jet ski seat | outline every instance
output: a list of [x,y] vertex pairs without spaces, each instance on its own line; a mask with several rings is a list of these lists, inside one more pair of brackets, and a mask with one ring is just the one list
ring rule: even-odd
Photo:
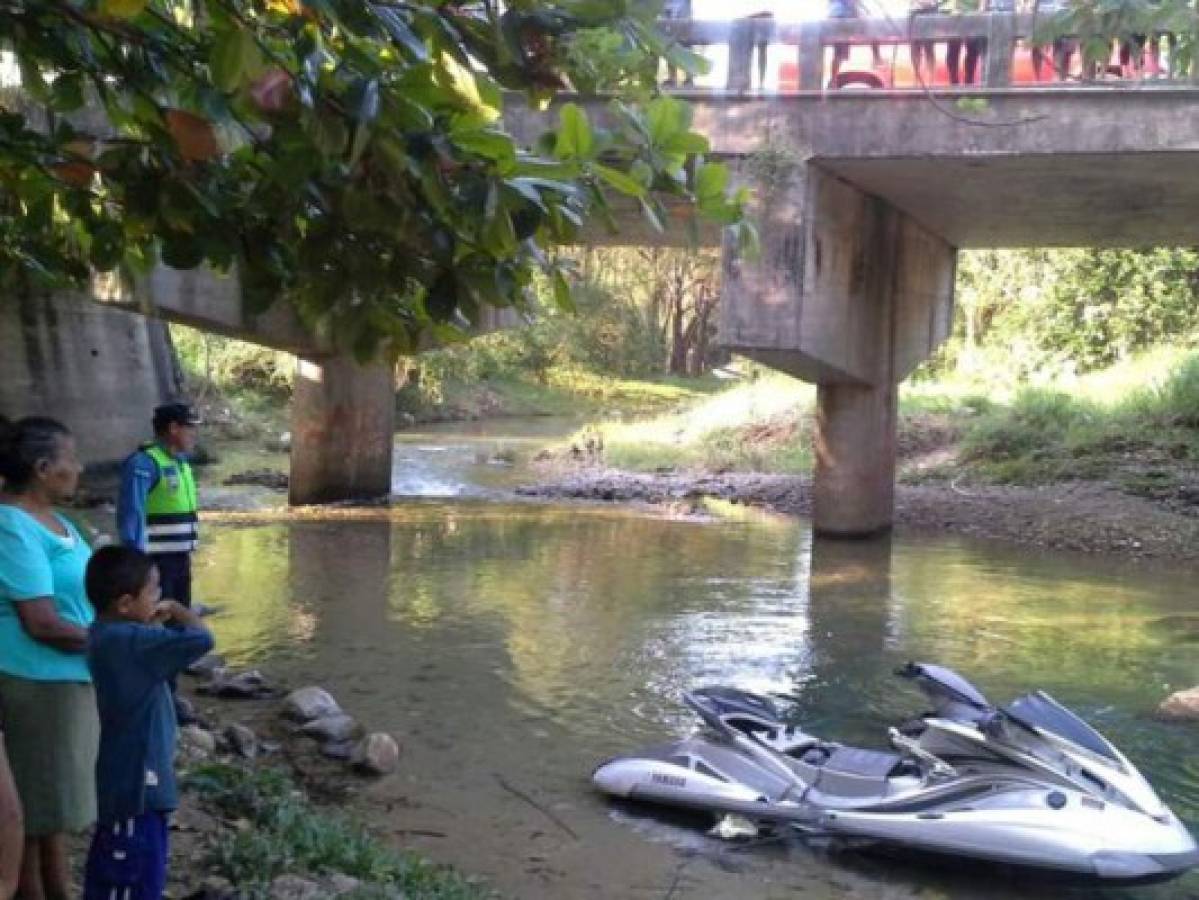
[[885,778],[893,773],[903,761],[903,757],[896,753],[843,746],[836,746],[821,767],[826,771],[867,778]]
[[813,787],[822,794],[851,798],[862,798],[887,795],[888,777],[898,774],[907,774],[908,762],[897,753],[829,744],[804,752],[801,761],[819,770]]

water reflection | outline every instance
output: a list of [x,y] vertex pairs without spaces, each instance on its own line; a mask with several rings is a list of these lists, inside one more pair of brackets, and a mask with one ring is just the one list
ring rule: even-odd
[[[234,662],[262,664],[295,679],[317,679],[343,694],[362,719],[405,735],[420,764],[437,802],[462,819],[509,809],[489,773],[499,772],[576,811],[574,824],[594,828],[594,840],[613,833],[606,806],[586,790],[585,773],[605,754],[686,730],[690,717],[676,705],[683,688],[719,681],[792,695],[805,726],[831,738],[881,747],[887,726],[922,708],[919,698],[891,674],[907,658],[939,662],[959,669],[996,702],[1033,687],[1045,687],[1094,721],[1142,766],[1184,818],[1199,822],[1199,774],[1186,729],[1154,721],[1149,713],[1167,689],[1199,681],[1187,632],[1176,624],[1195,616],[1187,574],[1128,572],[1119,566],[1061,556],[1029,556],[960,542],[816,542],[795,522],[763,517],[721,522],[671,521],[625,511],[456,501],[410,503],[356,519],[210,528],[198,571],[199,596],[229,606],[214,623],[223,650]],[[866,869],[852,889],[857,896],[902,895],[941,883],[884,866]],[[786,860],[791,879],[832,879],[843,867],[811,856]],[[1193,880],[1148,895],[1181,898],[1197,888]],[[991,896],[970,880],[950,891],[953,896]],[[772,896],[750,879],[741,896]],[[513,850],[496,837],[496,866]]]

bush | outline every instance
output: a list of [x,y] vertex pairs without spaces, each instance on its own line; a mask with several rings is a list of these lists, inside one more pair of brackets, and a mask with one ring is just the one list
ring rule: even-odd
[[1162,426],[1170,426],[1191,429],[1199,429],[1199,357],[1190,357],[1181,363],[1162,384],[1133,397],[1129,404],[1140,417]]
[[584,286],[575,289],[576,313],[566,313],[543,304],[530,325],[484,335],[463,344],[426,353],[411,361],[411,368],[420,374],[401,389],[400,407],[410,409],[444,402],[447,385],[483,382],[491,380],[530,378],[545,384],[552,370],[578,370],[616,376],[639,377],[662,373],[667,352],[661,337],[648,323],[642,310],[633,302],[624,302],[601,288]]
[[251,392],[278,400],[291,397],[296,361],[292,354],[178,325],[170,325],[171,339],[185,374],[193,381],[198,380],[209,383],[225,392]]
[[922,379],[951,371],[962,373],[1001,373],[1019,382],[1040,375],[1078,374],[1101,368],[1157,344],[1194,334],[1199,327],[1199,304],[1195,295],[1199,279],[1199,250],[1156,247],[1150,250],[1107,250],[1093,249],[972,251],[961,254],[957,285],[957,312],[953,336],[917,373]]

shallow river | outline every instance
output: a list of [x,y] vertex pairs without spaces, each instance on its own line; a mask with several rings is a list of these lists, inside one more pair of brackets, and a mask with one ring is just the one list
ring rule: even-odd
[[[677,699],[684,688],[716,682],[796,695],[796,719],[822,736],[882,747],[886,727],[923,706],[890,672],[907,659],[934,661],[957,668],[996,701],[1039,686],[1084,714],[1133,759],[1192,828],[1199,827],[1199,762],[1193,730],[1154,721],[1151,710],[1169,690],[1199,683],[1199,609],[1193,572],[1144,569],[1089,557],[1040,555],[955,540],[904,539],[870,543],[815,543],[805,523],[765,515],[728,513],[706,521],[673,520],[629,509],[527,504],[501,498],[512,472],[482,485],[472,473],[490,464],[472,452],[462,467],[437,472],[452,499],[411,498],[358,519],[209,526],[198,562],[198,595],[228,610],[213,621],[222,650],[232,661],[264,667],[291,683],[320,682],[367,724],[400,735],[405,754],[402,774],[370,787],[363,801],[373,820],[412,847],[481,875],[511,897],[921,897],[1057,897],[1062,887],[1009,883],[991,873],[948,873],[797,845],[735,848],[719,844],[688,824],[660,822],[612,807],[589,789],[587,776],[604,756],[689,729]],[[1169,885],[1109,896],[1199,897],[1199,877]],[[420,441],[407,440],[397,455],[419,453]]]

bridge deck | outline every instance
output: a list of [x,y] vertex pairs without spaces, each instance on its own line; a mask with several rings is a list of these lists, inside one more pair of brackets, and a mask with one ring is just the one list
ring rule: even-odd
[[[980,90],[916,94],[909,92],[811,92],[769,96],[690,92],[685,95],[695,107],[695,128],[709,137],[715,155],[737,162],[768,146],[786,151],[898,207],[954,246],[1135,246],[1199,244],[1199,89],[1175,86],[1139,86]],[[518,136],[533,136],[549,124],[541,115],[513,106],[506,111],[506,123]],[[615,237],[603,236],[609,242],[679,242],[680,233],[658,236],[637,225]],[[596,103],[592,115],[603,122],[603,106]],[[982,102],[967,107],[958,103],[964,96]]]

